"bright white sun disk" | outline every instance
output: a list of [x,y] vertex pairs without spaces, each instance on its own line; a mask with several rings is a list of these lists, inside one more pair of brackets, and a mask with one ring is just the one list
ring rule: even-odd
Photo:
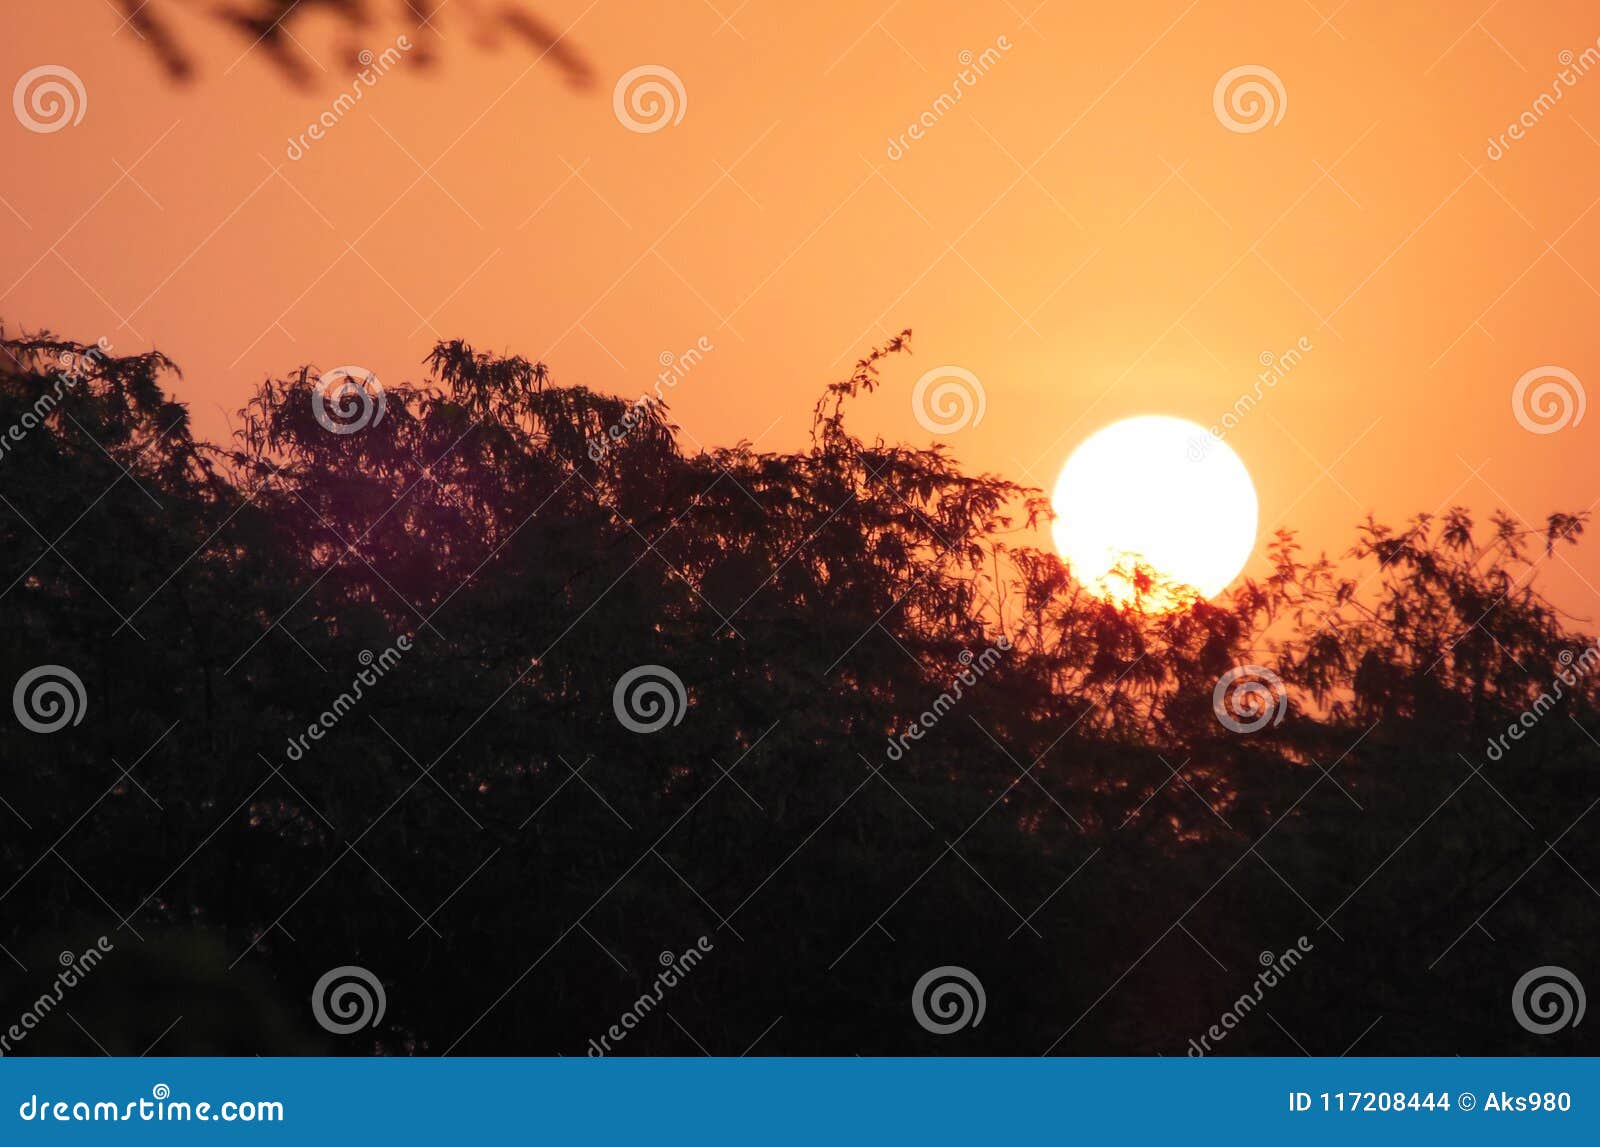
[[[1076,578],[1093,593],[1117,604],[1131,604],[1137,596],[1128,572],[1137,565],[1165,580],[1189,587],[1207,599],[1221,592],[1237,577],[1254,549],[1258,520],[1258,504],[1254,486],[1241,460],[1230,447],[1194,422],[1166,416],[1141,416],[1112,423],[1085,440],[1069,457],[1057,482],[1052,500],[1057,516],[1053,529],[1055,544]],[[1146,609],[1172,608],[1178,602],[1159,592],[1143,603]]]

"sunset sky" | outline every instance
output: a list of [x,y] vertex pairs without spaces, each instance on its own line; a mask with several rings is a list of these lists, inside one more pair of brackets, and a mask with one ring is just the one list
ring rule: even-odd
[[[662,357],[705,341],[714,348],[668,395],[688,449],[749,439],[774,450],[803,445],[816,393],[875,343],[910,326],[916,357],[895,362],[856,429],[926,443],[908,397],[923,370],[959,365],[982,383],[983,421],[942,438],[968,466],[1049,488],[1072,448],[1105,423],[1138,414],[1172,414],[1213,426],[1255,382],[1264,356],[1310,347],[1226,437],[1256,480],[1264,544],[1275,525],[1296,526],[1312,549],[1343,550],[1367,510],[1391,521],[1458,503],[1527,517],[1594,504],[1594,414],[1548,435],[1528,431],[1513,414],[1512,389],[1529,370],[1559,366],[1587,385],[1600,374],[1593,320],[1600,297],[1600,67],[1600,11],[1578,0],[1492,5],[1172,0],[1086,6],[1054,1],[846,2],[540,0],[531,10],[591,72],[588,86],[522,42],[484,43],[476,22],[498,3],[447,0],[421,34],[382,14],[358,36],[315,11],[290,26],[310,83],[296,88],[263,49],[211,22],[202,5],[156,0],[199,63],[191,81],[175,85],[108,0],[8,5],[0,20],[0,71],[8,87],[40,64],[72,69],[87,95],[81,123],[46,133],[0,118],[11,172],[0,193],[0,318],[133,353],[156,346],[178,361],[198,431],[219,440],[259,380],[301,365],[363,365],[388,383],[421,378],[420,359],[440,337],[546,360],[558,380],[631,396],[650,390]],[[649,64],[682,79],[681,120],[641,133],[618,121],[612,93],[623,74]],[[1239,66],[1270,70],[1282,84],[1281,120],[1231,131],[1213,104],[1218,79]],[[353,81],[359,49],[381,54],[406,32],[414,44],[318,142],[289,148]],[[1549,558],[1543,584],[1572,613],[1594,618],[1600,571],[1591,546]],[[895,143],[927,112],[921,139]],[[1524,115],[1532,125],[1491,148]]]

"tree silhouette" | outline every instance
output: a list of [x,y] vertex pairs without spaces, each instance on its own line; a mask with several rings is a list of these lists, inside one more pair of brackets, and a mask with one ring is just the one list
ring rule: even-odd
[[[1099,602],[1031,538],[1050,513],[1040,491],[962,469],[949,451],[859,438],[847,423],[852,398],[899,379],[905,331],[823,392],[803,451],[680,450],[667,405],[559,384],[545,364],[439,343],[422,384],[387,387],[304,369],[263,384],[226,447],[195,440],[164,356],[116,357],[44,332],[4,338],[0,428],[0,683],[55,665],[82,679],[83,719],[45,735],[8,716],[0,772],[7,1005],[25,1011],[55,953],[107,936],[117,945],[72,1007],[83,1029],[51,1019],[16,1051],[144,1050],[580,1054],[650,987],[660,959],[706,937],[712,951],[616,1049],[628,1053],[763,1053],[1181,1053],[1248,987],[1259,957],[1307,938],[1315,950],[1219,1050],[1292,1055],[1286,1031],[1318,1053],[1471,1053],[1594,1049],[1591,1025],[1547,1042],[1517,1026],[1505,997],[1534,964],[1579,965],[1600,939],[1591,887],[1600,860],[1586,816],[1600,795],[1595,647],[1531,586],[1538,564],[1582,532],[1584,516],[1555,514],[1537,530],[1497,515],[1485,535],[1460,508],[1392,529],[1367,521],[1342,561],[1305,556],[1289,532],[1274,541],[1270,577],[1163,614]],[[339,1038],[318,1028],[305,1001],[320,976],[344,964],[370,968],[388,994],[381,1026]],[[918,1026],[907,997],[927,970],[967,967],[987,988],[985,1022],[949,1038]],[[629,718],[618,684],[636,670],[667,671],[684,690]],[[1246,665],[1270,671],[1282,685],[1220,710],[1219,684]]]
[[[340,51],[350,71],[362,69],[361,50],[378,48],[360,37],[411,33],[412,38],[458,21],[469,24],[474,42],[480,49],[494,46],[502,37],[521,44],[558,68],[571,86],[584,90],[593,84],[592,68],[566,37],[516,0],[455,0],[444,13],[448,0],[395,0],[387,5],[375,5],[368,0],[240,0],[224,5],[207,5],[199,11],[182,0],[118,0],[126,23],[174,81],[188,81],[196,75],[195,57],[186,47],[180,26],[207,21],[231,30],[251,50],[259,47],[287,80],[300,87],[313,86],[315,75],[306,62],[310,57],[293,29],[320,16],[335,18],[346,35]],[[424,67],[434,62],[433,48],[426,38],[417,39],[413,62]]]

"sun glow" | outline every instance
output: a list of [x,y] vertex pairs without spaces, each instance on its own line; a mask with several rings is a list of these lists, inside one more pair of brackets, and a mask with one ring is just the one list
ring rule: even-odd
[[1076,578],[1092,593],[1115,604],[1161,612],[1177,608],[1197,595],[1207,599],[1221,592],[1239,575],[1255,546],[1259,504],[1249,474],[1233,449],[1197,424],[1169,416],[1141,416],[1110,424],[1087,439],[1069,457],[1054,488],[1054,542]]

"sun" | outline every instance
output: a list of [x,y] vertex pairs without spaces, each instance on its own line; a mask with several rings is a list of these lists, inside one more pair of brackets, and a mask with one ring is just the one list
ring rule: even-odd
[[1211,599],[1236,579],[1255,547],[1259,503],[1248,471],[1231,447],[1199,425],[1183,419],[1153,415],[1125,419],[1104,427],[1079,445],[1065,463],[1053,493],[1055,545],[1078,581],[1097,596],[1112,603],[1158,613],[1177,608],[1196,595]]

